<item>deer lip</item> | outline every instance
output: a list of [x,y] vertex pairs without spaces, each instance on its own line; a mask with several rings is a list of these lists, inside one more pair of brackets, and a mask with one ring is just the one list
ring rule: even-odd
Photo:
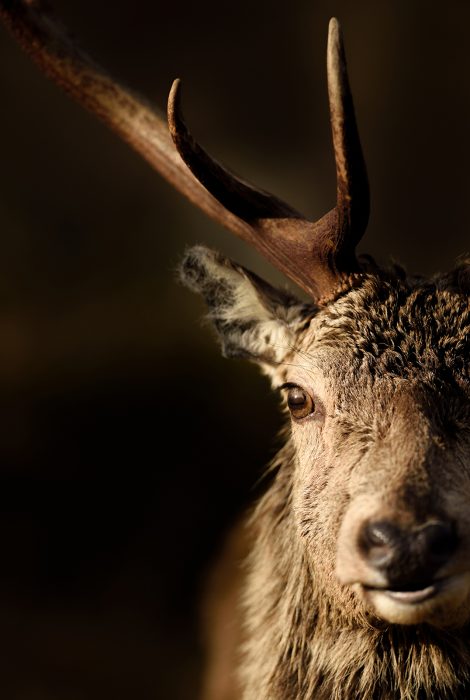
[[367,592],[375,592],[380,593],[397,602],[410,605],[421,603],[428,600],[436,595],[441,590],[442,586],[437,583],[433,583],[421,589],[415,590],[398,590],[383,588],[370,587],[366,586],[364,587]]
[[407,604],[414,604],[423,602],[431,598],[437,594],[440,587],[435,584],[432,584],[422,589],[413,591],[403,591],[387,590],[383,592],[390,598],[399,602]]

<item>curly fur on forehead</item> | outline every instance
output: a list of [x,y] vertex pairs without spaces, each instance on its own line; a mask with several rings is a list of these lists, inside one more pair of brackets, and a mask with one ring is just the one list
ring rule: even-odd
[[469,285],[470,265],[466,262],[451,273],[428,280],[404,278],[400,271],[396,274],[365,274],[360,284],[324,308],[315,318],[315,343],[324,347],[349,347],[357,357],[371,359],[370,369],[403,377],[417,368],[426,369],[447,368],[465,378],[469,378],[470,324]]

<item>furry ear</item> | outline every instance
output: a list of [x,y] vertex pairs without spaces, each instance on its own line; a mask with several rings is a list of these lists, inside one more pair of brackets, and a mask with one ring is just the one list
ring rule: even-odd
[[189,288],[202,294],[210,310],[209,316],[221,340],[223,353],[227,357],[247,358],[259,362],[270,374],[292,350],[295,342],[296,332],[307,323],[315,307],[303,303],[288,294],[275,289],[254,274],[213,251],[198,245],[188,251],[181,265],[181,279]]

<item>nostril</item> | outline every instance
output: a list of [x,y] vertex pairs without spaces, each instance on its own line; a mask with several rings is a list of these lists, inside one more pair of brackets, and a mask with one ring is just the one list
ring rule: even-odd
[[388,521],[372,521],[364,524],[360,536],[359,541],[360,547],[365,557],[370,565],[377,569],[385,569],[390,566],[396,554],[397,547],[400,540],[400,533],[399,529]]
[[370,549],[373,547],[389,547],[394,546],[399,539],[400,535],[400,532],[396,526],[387,521],[377,521],[366,523],[362,530],[361,537],[361,543],[366,550]]
[[418,535],[419,546],[423,553],[436,562],[444,562],[452,555],[456,548],[458,543],[458,538],[453,524],[440,522],[424,525]]

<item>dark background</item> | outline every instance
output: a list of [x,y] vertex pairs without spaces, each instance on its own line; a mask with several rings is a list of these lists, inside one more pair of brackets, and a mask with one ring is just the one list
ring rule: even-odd
[[[14,700],[194,699],[201,657],[195,612],[204,574],[236,512],[253,497],[255,480],[275,450],[280,422],[276,400],[254,367],[222,359],[209,330],[201,327],[202,303],[177,284],[174,270],[186,246],[200,241],[217,248],[277,283],[282,280],[253,251],[201,215],[112,134],[48,82],[1,28],[0,37],[0,696]],[[372,219],[361,248],[386,262],[392,256],[416,272],[450,268],[457,256],[468,251],[470,72],[469,3],[306,1],[181,2],[54,0],[58,12],[92,55],[120,78],[162,106],[174,76],[184,78],[186,115],[195,135],[219,159],[312,217],[320,217],[334,202],[334,171],[328,123],[324,59],[328,18],[337,15],[343,24],[352,85],[372,190]]]

